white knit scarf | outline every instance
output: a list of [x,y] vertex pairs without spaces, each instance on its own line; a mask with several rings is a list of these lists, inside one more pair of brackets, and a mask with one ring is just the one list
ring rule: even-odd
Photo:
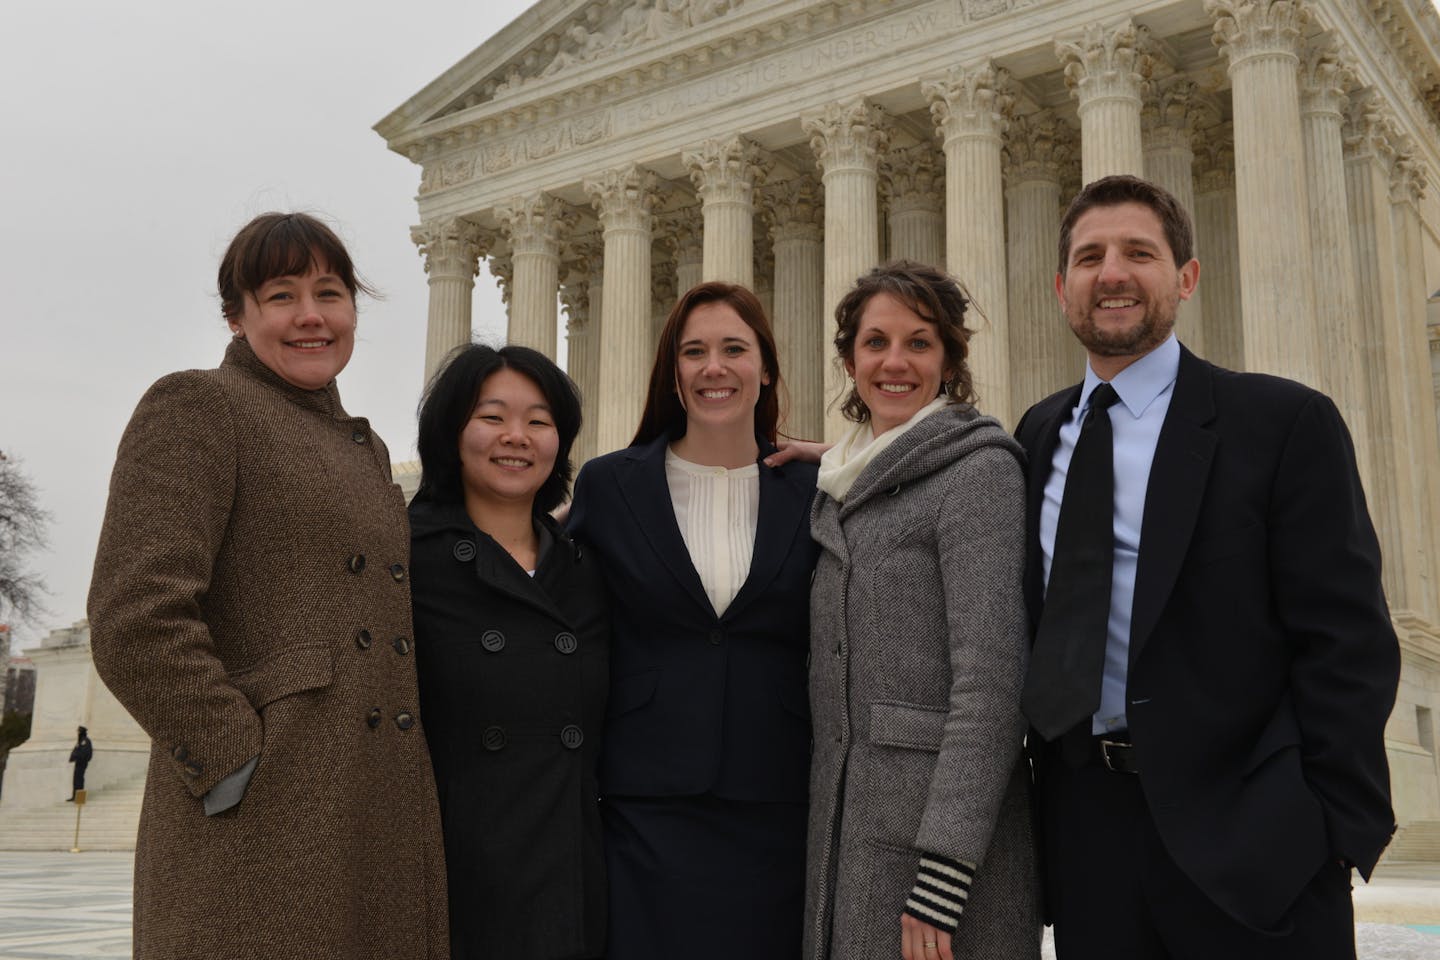
[[843,502],[851,487],[867,466],[884,450],[898,438],[929,415],[949,404],[950,399],[942,395],[923,407],[904,423],[892,428],[877,436],[873,435],[871,422],[856,423],[821,457],[817,484],[819,488],[837,502]]

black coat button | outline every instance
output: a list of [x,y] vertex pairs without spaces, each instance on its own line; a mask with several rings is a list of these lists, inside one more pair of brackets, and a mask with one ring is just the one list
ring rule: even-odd
[[562,654],[568,655],[574,653],[578,648],[578,641],[574,634],[567,631],[559,633],[554,639],[554,647]]
[[468,562],[474,559],[476,552],[476,547],[473,541],[466,539],[462,539],[455,544],[452,549],[452,554],[457,561],[464,562]]
[[365,555],[357,553],[351,556],[348,561],[348,567],[351,572],[357,574],[361,573],[365,569],[366,560]]
[[485,749],[492,752],[502,750],[506,744],[506,735],[502,726],[489,726],[482,733],[482,744]]
[[398,654],[403,656],[410,652],[411,646],[409,639],[403,636],[399,636],[393,642],[393,647]]
[[378,728],[382,719],[382,712],[379,707],[372,707],[367,716],[367,724],[372,730]]
[[172,757],[176,762],[184,763],[189,757],[188,749],[182,745],[177,745],[172,751]]
[[723,631],[716,629],[709,632],[709,640],[711,644],[716,645],[721,644],[724,638]]
[[403,565],[399,563],[395,563],[390,566],[389,570],[392,577],[396,582],[403,582],[405,578],[405,569]]
[[501,651],[505,645],[505,637],[500,631],[494,630],[488,630],[482,635],[481,642],[483,648],[488,652],[495,653]]
[[403,731],[408,731],[415,725],[415,719],[413,715],[405,710],[395,716],[395,722],[398,728]]
[[584,739],[584,735],[582,730],[579,726],[571,724],[564,727],[560,733],[560,738],[562,745],[569,749],[574,750],[579,748],[583,743]]
[[367,442],[368,436],[364,430],[356,428],[352,433],[351,438],[354,443],[359,444],[363,444]]
[[362,650],[367,650],[371,647],[373,640],[372,635],[368,629],[361,628],[356,634],[355,641],[358,648]]
[[193,777],[198,777],[202,775],[204,769],[203,764],[196,760],[192,760],[185,764],[184,770],[187,775]]

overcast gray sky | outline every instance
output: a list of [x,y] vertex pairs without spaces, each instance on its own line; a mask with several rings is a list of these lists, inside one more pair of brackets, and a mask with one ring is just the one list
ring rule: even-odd
[[[531,5],[523,0],[438,0],[409,4],[373,0],[225,3],[204,0],[141,0],[137,2],[6,0],[0,31],[0,192],[0,451],[19,458],[53,516],[49,550],[32,561],[50,585],[50,616],[16,631],[22,647],[82,617],[114,453],[124,425],[144,388],[168,371],[218,365],[228,337],[214,294],[216,263],[231,235],[253,215],[275,208],[323,213],[337,226],[362,273],[386,295],[383,302],[361,302],[357,348],[339,383],[349,412],[370,418],[397,460],[413,458],[414,414],[422,379],[427,295],[422,263],[409,238],[420,168],[388,150],[371,126]],[[492,339],[503,336],[503,310],[491,279],[481,271],[475,305],[477,332]]]

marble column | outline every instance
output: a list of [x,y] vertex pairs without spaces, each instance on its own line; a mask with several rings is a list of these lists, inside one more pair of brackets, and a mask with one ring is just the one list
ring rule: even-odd
[[[1360,359],[1361,330],[1357,310],[1355,263],[1347,201],[1342,127],[1347,99],[1345,90],[1355,77],[1328,45],[1312,45],[1304,51],[1300,68],[1300,106],[1305,155],[1315,290],[1316,325],[1319,339],[1317,387],[1333,399],[1353,432],[1362,429],[1368,420],[1368,406]],[[1359,443],[1356,452],[1366,489],[1374,486],[1368,445]]]
[[459,217],[445,220],[429,221],[412,230],[412,240],[419,248],[428,277],[429,293],[425,369],[425,383],[429,382],[448,354],[456,347],[471,342],[472,293],[483,249],[482,230],[476,225]]
[[651,234],[656,176],[632,162],[583,183],[597,210],[604,234],[604,298],[601,319],[603,334],[600,345],[600,392],[597,416],[597,455],[627,446],[638,424],[653,356],[650,326],[651,302]]
[[656,245],[652,250],[651,273],[651,313],[649,345],[652,363],[660,336],[671,310],[675,305],[679,293],[675,260],[665,245]]
[[495,209],[495,216],[510,244],[513,272],[507,343],[531,347],[554,359],[557,355],[557,296],[559,280],[561,235],[575,222],[563,202],[541,191],[518,197]]
[[945,228],[944,215],[945,191],[943,154],[930,143],[923,142],[907,147],[891,150],[881,163],[880,188],[888,210],[889,242],[888,259],[906,259],[943,268],[945,261]]
[[589,378],[593,370],[590,362],[599,340],[595,328],[598,324],[592,323],[589,292],[592,273],[589,264],[582,258],[568,264],[560,290],[560,300],[566,316],[567,372],[579,391],[582,401],[582,428],[572,448],[571,459],[577,468],[593,456],[591,444],[595,432],[590,427],[591,401],[594,395],[594,383]]
[[1235,370],[1245,370],[1244,329],[1240,289],[1240,267],[1238,251],[1238,212],[1236,206],[1233,148],[1229,124],[1216,124],[1198,132],[1194,140],[1196,205],[1194,213],[1197,246],[1205,251],[1201,266],[1200,284],[1205,288],[1203,303],[1207,358],[1223,367]]
[[1440,458],[1429,355],[1426,303],[1429,291],[1426,282],[1424,225],[1421,207],[1427,186],[1427,166],[1412,142],[1407,137],[1400,141],[1390,177],[1391,215],[1398,256],[1393,268],[1397,291],[1397,336],[1405,364],[1403,378],[1390,371],[1392,379],[1405,381],[1405,404],[1401,415],[1409,421],[1409,467],[1415,478],[1414,498],[1409,512],[1410,522],[1418,528],[1422,591],[1418,596],[1415,609],[1431,624],[1440,623],[1440,556]]
[[676,265],[677,290],[682,294],[702,282],[704,274],[703,263],[703,220],[699,204],[676,209],[664,215],[666,239],[670,246]]
[[754,247],[754,281],[753,291],[760,302],[766,316],[771,322],[773,332],[774,314],[774,275],[775,263],[772,243],[762,222],[757,222],[755,231],[756,241]]
[[1299,105],[1297,44],[1309,16],[1308,6],[1290,0],[1204,0],[1205,11],[1215,18],[1214,41],[1229,62],[1232,96],[1240,261],[1245,265],[1241,278],[1247,369],[1289,377],[1311,385],[1319,383],[1319,339],[1316,325],[1311,242],[1305,167]]
[[1344,129],[1346,188],[1355,261],[1357,309],[1361,337],[1359,349],[1370,414],[1363,430],[1357,430],[1357,443],[1369,442],[1373,467],[1369,503],[1384,558],[1382,577],[1392,613],[1419,611],[1424,593],[1420,555],[1420,539],[1413,506],[1417,495],[1411,457],[1413,423],[1406,415],[1406,365],[1398,287],[1394,270],[1402,254],[1393,226],[1390,205],[1390,172],[1395,161],[1394,128],[1369,96],[1351,98]]
[[1064,69],[1065,82],[1077,100],[1081,125],[1082,181],[1088,183],[1111,174],[1143,175],[1144,165],[1141,128],[1142,85],[1154,65],[1147,30],[1127,20],[1115,25],[1090,24],[1080,36],[1055,41],[1055,52]]
[[1009,73],[987,61],[970,66],[952,68],[943,79],[922,82],[922,94],[931,100],[931,114],[943,139],[945,157],[947,270],[964,284],[973,299],[966,323],[976,331],[969,344],[969,363],[979,408],[1013,427],[1010,380],[1010,351],[1003,184],[1001,159],[1003,140],[1013,102]]
[[816,440],[824,435],[825,369],[834,365],[832,324],[824,308],[824,263],[823,232],[825,219],[822,189],[811,177],[801,177],[767,187],[765,199],[774,259],[774,302],[773,321],[782,376],[791,402],[786,430],[790,435]]
[[1083,377],[1085,352],[1070,331],[1053,289],[1059,261],[1057,248],[1061,215],[1061,172],[1074,164],[1077,145],[1070,129],[1047,111],[1013,118],[1006,140],[1008,305],[1012,320],[1010,328],[1011,376],[1011,409],[1017,412]]
[[[1192,138],[1197,120],[1204,115],[1218,117],[1218,111],[1211,110],[1201,101],[1196,84],[1182,77],[1174,77],[1166,82],[1148,82],[1142,112],[1142,137],[1146,177],[1169,191],[1193,218],[1195,209]],[[1203,322],[1204,286],[1198,286],[1191,298],[1181,303],[1177,309],[1176,331],[1178,338],[1193,352],[1201,356],[1207,355]],[[1193,255],[1205,263],[1197,241]]]
[[[877,186],[877,161],[889,142],[888,121],[882,109],[860,96],[828,105],[822,112],[802,117],[802,124],[821,172],[824,191],[824,315],[829,316],[858,277],[868,272],[878,263],[880,246]],[[842,369],[831,363],[830,350],[827,346],[815,360],[826,370],[824,439],[835,440],[845,425],[837,401],[845,387]]]
[[758,145],[738,134],[729,137],[706,140],[696,148],[682,153],[681,158],[701,199],[704,222],[703,237],[703,279],[736,283],[754,289],[753,250],[754,186],[762,180],[772,163]]

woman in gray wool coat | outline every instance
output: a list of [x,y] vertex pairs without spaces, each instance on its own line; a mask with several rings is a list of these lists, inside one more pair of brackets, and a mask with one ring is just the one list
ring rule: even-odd
[[1038,957],[1040,928],[1028,781],[1020,748],[1025,727],[1018,705],[1028,647],[1022,593],[1024,534],[1022,451],[994,419],[976,413],[967,365],[966,299],[954,280],[930,267],[899,261],[862,277],[837,308],[836,349],[855,384],[842,410],[855,425],[822,459],[811,530],[822,549],[811,594],[812,648],[810,690],[814,728],[809,827],[805,956],[807,960],[893,958],[898,937],[905,960]]

